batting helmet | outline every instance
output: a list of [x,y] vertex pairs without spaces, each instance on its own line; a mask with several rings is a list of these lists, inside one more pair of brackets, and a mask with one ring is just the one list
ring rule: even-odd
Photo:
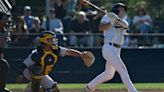
[[124,7],[125,11],[127,11],[127,8],[125,4],[121,3],[117,3],[115,4],[114,4],[111,10],[111,12],[112,12],[118,15],[119,13],[119,9],[120,7]]
[[40,35],[40,40],[39,38],[41,45],[43,43],[48,45],[52,47],[57,46],[58,42],[57,37],[56,39],[56,34],[54,32],[48,31],[43,31]]

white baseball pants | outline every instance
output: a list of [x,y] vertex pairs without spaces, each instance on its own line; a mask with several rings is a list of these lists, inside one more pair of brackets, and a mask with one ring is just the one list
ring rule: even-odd
[[105,60],[106,60],[105,71],[100,74],[90,82],[87,85],[89,88],[94,90],[95,89],[97,85],[110,80],[112,79],[116,71],[118,72],[123,82],[126,86],[127,87],[129,92],[137,92],[137,91],[132,82],[130,78],[129,79],[129,75],[127,69],[122,60],[120,57],[120,54],[121,48],[117,48],[108,44],[104,44],[102,50],[102,54]]
[[[41,84],[42,87],[46,89],[51,88],[52,88],[52,86],[57,82],[53,82],[55,81],[48,75],[42,75]],[[32,76],[30,73],[29,69],[26,68],[23,73],[24,76],[29,80],[31,80]]]

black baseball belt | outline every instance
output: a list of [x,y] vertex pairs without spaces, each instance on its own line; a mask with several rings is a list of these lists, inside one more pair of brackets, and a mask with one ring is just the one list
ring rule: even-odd
[[121,48],[121,45],[119,45],[114,43],[110,43],[108,44],[117,48]]

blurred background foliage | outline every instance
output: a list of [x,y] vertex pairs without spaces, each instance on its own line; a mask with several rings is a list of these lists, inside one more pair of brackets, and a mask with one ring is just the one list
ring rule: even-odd
[[140,7],[142,7],[146,8],[146,9],[150,15],[154,18],[158,18],[162,19],[161,18],[163,19],[164,14],[164,10],[163,6],[164,4],[164,0],[92,0],[90,1],[99,6],[104,6],[109,10],[110,10],[113,3],[116,3],[121,2],[126,4],[128,8],[128,13],[130,17],[134,16],[136,13],[136,9]]

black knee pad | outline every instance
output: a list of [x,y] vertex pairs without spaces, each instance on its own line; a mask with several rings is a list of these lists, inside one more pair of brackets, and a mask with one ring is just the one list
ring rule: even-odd
[[41,65],[34,65],[30,67],[30,71],[31,70],[33,75],[36,76],[42,76],[42,69]]
[[32,75],[32,87],[31,87],[33,92],[39,92],[40,88],[40,85],[42,73],[42,69],[40,65],[34,65],[30,67],[30,69],[32,73],[33,77]]

